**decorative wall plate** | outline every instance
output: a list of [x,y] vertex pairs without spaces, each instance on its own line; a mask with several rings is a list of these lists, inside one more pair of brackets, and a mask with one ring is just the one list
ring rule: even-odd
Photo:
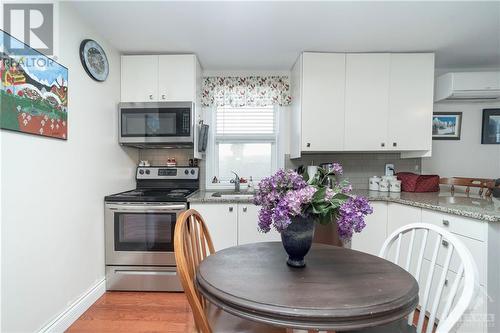
[[83,66],[85,70],[91,78],[97,81],[101,82],[105,81],[109,73],[109,64],[105,53],[103,49],[96,41],[90,39],[86,39],[81,42],[80,47],[80,58]]

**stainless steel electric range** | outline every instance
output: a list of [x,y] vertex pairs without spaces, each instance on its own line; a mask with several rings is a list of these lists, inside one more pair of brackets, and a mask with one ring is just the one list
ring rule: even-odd
[[174,251],[174,231],[176,219],[181,212],[188,208],[187,197],[199,189],[199,169],[194,167],[138,167],[136,174],[137,189],[112,195],[105,197],[105,244],[106,286],[107,290],[175,291],[183,291],[177,275]]

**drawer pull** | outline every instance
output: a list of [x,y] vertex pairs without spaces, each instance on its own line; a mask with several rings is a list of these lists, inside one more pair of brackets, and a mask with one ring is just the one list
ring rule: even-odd
[[153,96],[151,93],[149,96],[150,101],[151,100],[153,100]]
[[243,212],[247,212],[247,207],[243,207]]
[[233,212],[233,207],[229,207],[229,212]]
[[449,245],[448,241],[444,240],[443,239],[442,244],[444,247],[448,247]]
[[381,147],[385,147],[385,143],[383,142],[379,145],[381,145]]
[[444,220],[443,218],[442,223],[444,226],[449,226],[450,223],[449,220]]
[[444,284],[444,286],[447,286],[448,284],[448,279],[445,279]]

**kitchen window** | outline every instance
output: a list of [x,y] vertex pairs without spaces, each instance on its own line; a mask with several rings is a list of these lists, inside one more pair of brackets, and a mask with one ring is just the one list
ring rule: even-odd
[[[251,176],[255,184],[261,179],[274,173],[278,166],[278,114],[277,107],[272,106],[254,107],[235,107],[219,106],[212,114],[212,143],[207,156],[207,188],[230,188],[234,185],[229,182],[236,176],[230,171],[234,171],[241,177],[247,179]],[[214,177],[218,179],[218,183],[214,183]]]

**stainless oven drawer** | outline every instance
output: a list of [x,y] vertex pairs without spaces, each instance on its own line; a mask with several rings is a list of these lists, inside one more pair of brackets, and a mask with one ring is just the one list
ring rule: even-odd
[[177,272],[175,267],[155,267],[133,266],[106,266],[106,290],[135,291],[183,291]]

